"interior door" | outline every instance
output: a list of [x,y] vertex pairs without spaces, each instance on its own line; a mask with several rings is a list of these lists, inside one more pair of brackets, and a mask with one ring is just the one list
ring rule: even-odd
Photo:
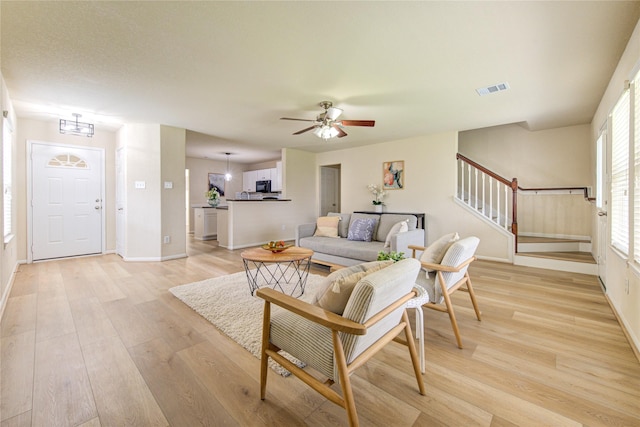
[[329,212],[340,212],[341,207],[340,204],[340,165],[333,165],[329,166],[321,166],[320,171],[321,175],[320,194],[320,215],[324,216]]
[[116,254],[125,257],[125,235],[126,237],[125,228],[125,198],[126,194],[125,189],[125,165],[124,148],[119,148],[116,152],[115,166],[116,170],[116,195],[115,199],[116,211]]
[[606,272],[607,250],[609,238],[608,203],[608,195],[610,182],[607,163],[607,135],[605,127],[601,132],[596,144],[596,207],[598,216],[597,221],[597,253],[598,275],[602,284],[606,288]]
[[38,260],[101,253],[102,249],[103,199],[102,191],[103,185],[103,150],[99,149],[56,145],[39,143],[31,143],[31,250],[32,260]]

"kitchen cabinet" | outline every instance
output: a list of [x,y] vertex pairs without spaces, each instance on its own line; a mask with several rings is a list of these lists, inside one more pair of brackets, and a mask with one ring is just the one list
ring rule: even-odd
[[198,240],[211,240],[217,238],[217,210],[214,208],[194,208],[194,238]]
[[246,171],[244,172],[243,173],[243,191],[251,192],[255,192],[256,190],[255,185],[257,178],[256,179],[257,173],[257,171]]
[[243,172],[243,191],[254,192],[256,191],[255,185],[256,181],[260,181],[267,180],[271,181],[271,191],[282,191],[282,163],[280,160],[277,164],[276,168],[270,168]]
[[262,169],[256,171],[256,180],[272,180],[271,173],[271,169]]

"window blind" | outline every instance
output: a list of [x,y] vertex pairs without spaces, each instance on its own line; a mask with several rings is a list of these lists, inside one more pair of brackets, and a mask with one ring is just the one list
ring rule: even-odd
[[628,89],[623,94],[611,113],[612,133],[611,199],[611,245],[628,256],[629,253],[629,147],[630,97]]

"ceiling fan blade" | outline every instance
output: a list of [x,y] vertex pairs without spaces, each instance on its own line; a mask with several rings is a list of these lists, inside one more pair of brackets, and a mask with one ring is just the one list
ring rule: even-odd
[[294,133],[292,134],[294,135],[298,135],[311,130],[315,128],[316,128],[315,124],[314,126],[309,127]]
[[376,124],[374,120],[342,120],[341,123],[344,126],[361,126],[372,127]]
[[281,120],[288,120],[301,121],[310,122],[314,122],[317,120],[309,119],[302,119],[294,118],[282,117]]
[[338,133],[337,137],[340,138],[348,135],[347,134],[347,133],[336,124],[332,124],[332,127],[338,131]]
[[335,120],[342,114],[343,110],[338,108],[332,107],[330,107],[326,112],[326,117],[330,119],[331,120]]

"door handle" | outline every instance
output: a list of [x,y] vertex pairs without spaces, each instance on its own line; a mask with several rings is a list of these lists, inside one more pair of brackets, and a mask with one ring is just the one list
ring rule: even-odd
[[607,216],[607,212],[605,211],[599,211],[598,214],[598,216]]

